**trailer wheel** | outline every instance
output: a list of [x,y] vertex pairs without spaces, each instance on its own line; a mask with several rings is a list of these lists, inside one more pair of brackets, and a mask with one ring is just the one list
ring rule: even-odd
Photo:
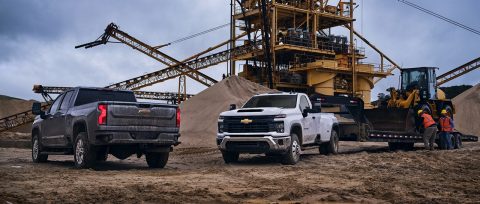
[[224,162],[228,164],[229,163],[233,163],[238,161],[239,157],[239,153],[237,152],[222,151],[222,156],[224,160]]
[[462,146],[461,134],[459,133],[453,133],[452,136],[452,142],[454,149],[460,149]]
[[410,151],[414,150],[414,144],[416,143],[411,142],[413,143],[403,143],[402,145],[402,149],[406,151]]
[[400,149],[401,143],[395,142],[388,142],[388,146],[390,151],[396,151]]

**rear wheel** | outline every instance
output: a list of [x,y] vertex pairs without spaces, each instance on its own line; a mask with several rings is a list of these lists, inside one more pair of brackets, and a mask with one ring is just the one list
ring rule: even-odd
[[224,162],[228,164],[229,163],[237,162],[239,158],[239,153],[237,152],[222,151],[222,156],[224,160]]
[[336,154],[338,153],[339,145],[338,147],[339,140],[337,132],[334,129],[331,134],[330,142],[328,144],[328,153],[331,154]]
[[298,136],[294,133],[292,134],[291,135],[291,143],[289,148],[287,152],[284,156],[282,160],[282,164],[287,165],[293,165],[297,163],[300,159],[301,151],[300,141],[299,143]]
[[169,152],[154,152],[156,153],[151,152],[153,153],[146,153],[146,161],[149,167],[152,168],[164,168],[168,161],[169,156]]
[[107,160],[108,158],[108,147],[104,146],[105,147],[99,147],[97,151],[96,157],[96,161],[100,161],[102,162]]
[[48,159],[48,155],[44,154],[41,154],[42,147],[40,142],[39,139],[38,134],[34,134],[32,138],[32,161],[35,163],[39,163],[46,162]]
[[77,135],[75,142],[74,151],[74,159],[75,167],[80,168],[88,168],[93,167],[96,161],[96,151],[94,146],[89,144],[88,138],[86,132],[82,132]]

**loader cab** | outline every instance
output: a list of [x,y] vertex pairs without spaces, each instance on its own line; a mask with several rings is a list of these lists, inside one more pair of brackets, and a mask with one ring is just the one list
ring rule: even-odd
[[431,99],[432,100],[436,99],[436,77],[435,70],[439,68],[433,67],[419,67],[417,68],[407,68],[401,69],[401,90],[406,91],[410,91],[414,89],[419,89],[420,99],[425,100]]

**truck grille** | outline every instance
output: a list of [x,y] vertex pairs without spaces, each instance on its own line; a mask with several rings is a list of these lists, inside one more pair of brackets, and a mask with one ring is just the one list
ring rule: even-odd
[[[274,116],[236,116],[234,117],[225,117],[223,123],[225,132],[234,133],[251,133],[264,132],[268,132],[273,129],[273,126]],[[251,121],[250,123],[246,124],[241,122],[241,121],[247,119]]]

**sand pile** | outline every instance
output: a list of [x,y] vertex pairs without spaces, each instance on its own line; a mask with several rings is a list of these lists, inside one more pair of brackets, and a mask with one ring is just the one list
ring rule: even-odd
[[[32,100],[24,100],[8,98],[3,98],[1,99],[0,100],[0,118],[6,117],[14,114],[22,112],[27,110],[31,110],[32,105],[34,101]],[[31,124],[27,124],[29,125],[24,125],[20,127],[13,130],[11,131],[26,132],[30,132],[31,126]]]
[[252,82],[243,78],[236,76],[232,76],[203,91],[181,104],[182,117],[181,132],[182,135],[180,139],[182,146],[193,146],[214,147],[216,146],[217,120],[220,113],[224,111],[228,110],[230,104],[236,104],[237,107],[242,105],[252,96],[259,93],[271,92],[272,90],[268,88]]
[[454,116],[455,121],[456,129],[465,134],[469,134],[473,135],[480,136],[480,124],[479,126],[480,118],[480,84],[479,84],[467,90],[453,99],[453,102],[455,106],[456,112]]

